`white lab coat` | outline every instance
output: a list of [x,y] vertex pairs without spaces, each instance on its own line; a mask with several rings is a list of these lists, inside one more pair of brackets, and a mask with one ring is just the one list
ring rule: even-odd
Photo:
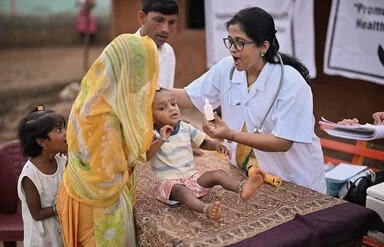
[[[265,152],[253,149],[261,169],[268,173],[279,176],[284,180],[304,186],[322,193],[326,193],[326,185],[323,164],[323,155],[319,139],[314,132],[314,124],[312,91],[300,74],[292,66],[284,65],[284,78],[281,90],[272,108],[263,125],[263,134],[272,134],[278,137],[290,140],[294,142],[291,148],[286,152]],[[259,125],[267,112],[280,81],[281,65],[266,63],[249,94],[247,88],[246,72],[235,70],[232,78],[233,84],[227,93],[219,101],[218,99],[230,85],[229,75],[233,62],[232,57],[226,57],[220,61],[207,72],[189,85],[185,89],[194,105],[202,112],[206,96],[215,109],[221,104],[222,117],[228,126],[236,131],[241,131],[245,120],[249,132],[252,132],[254,127]],[[236,142],[231,143],[225,142],[226,147],[231,150],[232,154],[231,164],[236,166]]]
[[[158,83],[161,87],[168,88],[173,88],[174,86],[174,81],[176,65],[176,59],[174,51],[172,47],[172,46],[167,43],[165,43],[160,47],[158,47],[159,63],[159,76]],[[134,35],[141,36],[140,32],[141,28]]]

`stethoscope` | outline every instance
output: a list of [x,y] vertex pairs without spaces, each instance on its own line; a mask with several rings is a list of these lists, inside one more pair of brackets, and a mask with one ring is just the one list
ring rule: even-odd
[[[281,89],[284,77],[284,65],[281,56],[277,53],[276,55],[279,61],[281,68],[281,72],[279,84],[273,99],[263,119],[260,124],[256,126],[253,130],[253,133],[262,133],[263,129],[263,125],[273,106]],[[229,98],[229,102],[231,102],[231,94],[230,90],[232,87],[234,83],[232,80],[235,68],[235,66],[234,65],[231,69],[229,76],[229,80],[230,84],[217,100],[221,100],[221,99],[228,91]],[[236,105],[240,105],[242,103],[238,102],[234,104]]]

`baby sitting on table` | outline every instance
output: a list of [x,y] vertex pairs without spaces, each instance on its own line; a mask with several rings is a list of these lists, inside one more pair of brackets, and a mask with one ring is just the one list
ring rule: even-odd
[[152,170],[160,181],[156,183],[154,191],[156,198],[166,203],[173,205],[179,203],[183,204],[192,210],[206,214],[208,218],[216,221],[220,219],[222,215],[220,209],[220,200],[210,204],[205,203],[198,199],[205,195],[210,189],[216,185],[220,185],[225,189],[238,193],[242,200],[248,200],[260,187],[263,183],[265,174],[259,169],[250,175],[246,180],[240,181],[228,175],[224,170],[200,171],[196,171],[192,151],[191,142],[206,150],[215,150],[219,153],[230,156],[230,151],[223,145],[218,142],[207,139],[205,134],[184,121],[180,121],[180,111],[176,102],[176,99],[172,93],[166,89],[160,88],[156,93],[152,107],[154,124],[154,140],[150,148],[147,152],[147,159],[151,161]]

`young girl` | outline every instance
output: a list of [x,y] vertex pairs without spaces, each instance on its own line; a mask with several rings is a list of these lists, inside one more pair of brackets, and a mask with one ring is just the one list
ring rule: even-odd
[[22,204],[22,214],[24,225],[24,246],[63,246],[60,223],[56,215],[56,207],[55,202],[58,189],[63,174],[67,159],[63,154],[67,152],[66,133],[66,123],[64,117],[51,110],[45,110],[42,106],[38,106],[25,117],[21,120],[18,130],[22,154],[30,158],[24,166],[18,181],[18,194]]
[[248,179],[241,182],[231,177],[223,170],[216,170],[204,172],[196,171],[194,165],[191,144],[192,142],[203,149],[208,150],[215,150],[220,153],[230,156],[230,152],[224,145],[206,138],[206,134],[186,123],[179,120],[180,112],[175,98],[171,92],[163,88],[161,88],[156,92],[152,108],[153,114],[155,139],[147,153],[147,159],[151,161],[152,170],[160,180],[155,186],[155,193],[157,198],[162,201],[172,205],[180,202],[192,210],[205,213],[207,217],[215,221],[221,219],[220,205],[221,201],[217,201],[212,204],[207,204],[198,199],[206,194],[214,185],[220,185],[226,189],[240,194],[240,198],[247,201],[259,188],[263,182],[264,174],[260,169],[250,175]]

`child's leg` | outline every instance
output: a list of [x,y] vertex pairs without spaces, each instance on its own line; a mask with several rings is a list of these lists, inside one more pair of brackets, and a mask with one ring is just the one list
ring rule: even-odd
[[261,186],[264,183],[265,173],[258,169],[257,171],[249,175],[249,176],[241,186],[240,191],[240,198],[243,200],[248,200]]
[[173,200],[178,201],[183,204],[190,209],[199,212],[204,213],[208,216],[207,217],[213,220],[218,220],[221,218],[221,214],[219,206],[220,206],[220,202],[216,200],[214,204],[207,204],[195,197],[192,191],[184,186],[184,185],[177,184],[173,186],[171,191],[170,200]]
[[228,175],[224,170],[217,170],[205,172],[198,180],[199,185],[203,187],[210,188],[216,185],[221,185],[223,188],[240,194],[241,199],[248,200],[260,187],[264,181],[264,174],[259,168],[259,170],[250,175],[245,181],[241,182]]

